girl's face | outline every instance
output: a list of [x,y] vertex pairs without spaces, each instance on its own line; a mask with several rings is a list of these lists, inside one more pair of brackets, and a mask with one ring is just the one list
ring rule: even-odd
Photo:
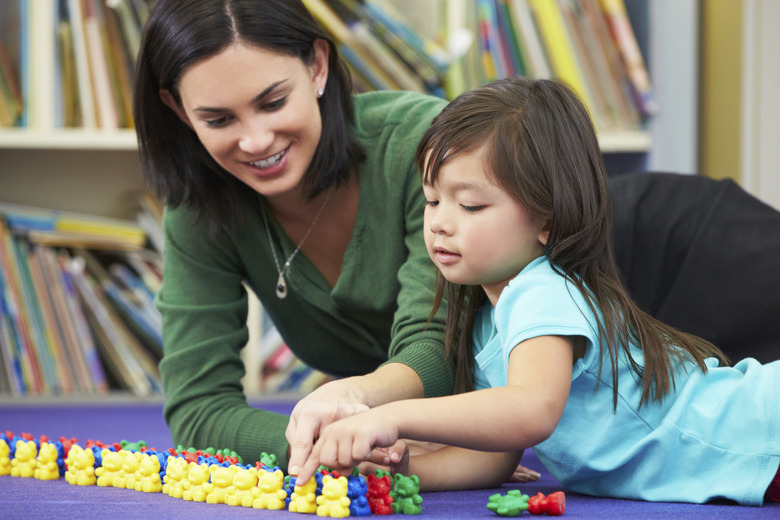
[[300,59],[247,44],[236,44],[187,68],[180,78],[179,89],[182,106],[178,106],[168,91],[161,91],[162,100],[194,131],[205,148],[220,166],[256,191],[268,197],[299,190],[301,181],[311,161],[321,136],[322,124],[316,90],[326,88],[328,65],[328,45],[319,39],[315,43],[315,59],[313,65],[307,65]]
[[530,262],[542,254],[549,228],[547,221],[531,218],[523,206],[487,177],[484,164],[484,148],[472,153],[461,154],[444,162],[440,167],[435,185],[423,184],[426,201],[424,235],[428,253],[445,278],[452,283],[482,286],[494,306],[504,287]]

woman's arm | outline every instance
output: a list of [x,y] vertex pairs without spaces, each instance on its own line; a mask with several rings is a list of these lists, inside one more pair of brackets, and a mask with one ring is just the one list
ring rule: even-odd
[[[401,438],[442,443],[472,450],[498,452],[519,452],[540,443],[552,434],[563,412],[569,392],[574,355],[572,338],[561,336],[543,336],[526,340],[515,347],[510,354],[507,385],[452,396],[392,402],[332,424],[324,429],[308,460],[302,467],[299,478],[309,478],[320,464],[335,467],[349,467],[369,458],[374,448],[392,446]],[[431,465],[442,459],[431,453]],[[512,471],[508,470],[503,477],[508,478]]]

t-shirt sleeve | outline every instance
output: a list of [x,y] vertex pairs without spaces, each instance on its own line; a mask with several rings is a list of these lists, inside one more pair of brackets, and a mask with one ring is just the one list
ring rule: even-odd
[[522,341],[536,337],[548,335],[581,336],[586,337],[589,346],[594,344],[596,339],[596,321],[584,298],[576,286],[554,270],[546,257],[537,260],[513,280],[502,293],[496,308],[495,315],[496,324],[501,340],[504,358],[507,363],[511,351]]

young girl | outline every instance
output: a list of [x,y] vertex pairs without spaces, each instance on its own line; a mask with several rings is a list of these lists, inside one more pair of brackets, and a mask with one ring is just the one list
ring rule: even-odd
[[[440,273],[437,301],[448,298],[446,344],[457,363],[456,386],[462,393],[452,396],[390,403],[333,424],[324,430],[298,478],[308,478],[318,464],[347,467],[368,459],[373,448],[391,447],[401,438],[444,443],[449,447],[407,460],[401,469],[418,475],[425,490],[498,485],[510,474],[523,449],[532,447],[554,478],[567,489],[594,495],[658,501],[704,502],[721,497],[749,506],[780,498],[777,473],[780,462],[780,361],[762,365],[749,358],[732,367],[717,366],[723,356],[714,345],[664,325],[640,310],[621,283],[610,244],[611,207],[598,142],[588,114],[576,96],[559,82],[518,78],[501,80],[460,96],[439,115],[423,137],[417,153],[426,197],[425,244]],[[391,450],[393,462],[398,462],[398,452]]]

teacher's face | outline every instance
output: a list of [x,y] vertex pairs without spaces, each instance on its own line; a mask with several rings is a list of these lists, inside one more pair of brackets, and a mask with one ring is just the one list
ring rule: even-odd
[[196,133],[203,146],[220,166],[259,193],[267,197],[300,192],[302,179],[311,162],[321,135],[322,125],[317,90],[326,88],[328,46],[319,39],[315,44],[315,60],[310,66],[297,58],[247,44],[236,44],[189,67],[181,77],[179,85],[181,105],[176,105],[165,91],[161,93],[163,99]]

